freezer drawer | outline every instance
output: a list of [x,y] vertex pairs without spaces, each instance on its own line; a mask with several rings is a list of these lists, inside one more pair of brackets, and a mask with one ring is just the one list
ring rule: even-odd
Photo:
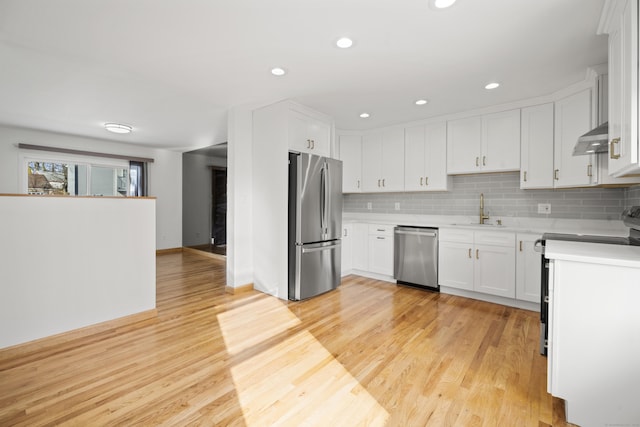
[[341,240],[335,240],[333,241],[323,242],[311,244],[296,245],[295,252],[296,261],[294,271],[289,272],[294,276],[289,278],[289,300],[301,300],[315,296],[334,289],[340,284],[341,272]]
[[395,247],[394,254],[394,277],[399,283],[423,286],[439,290],[438,281],[438,230],[431,228],[401,227],[396,227],[394,233],[394,243]]

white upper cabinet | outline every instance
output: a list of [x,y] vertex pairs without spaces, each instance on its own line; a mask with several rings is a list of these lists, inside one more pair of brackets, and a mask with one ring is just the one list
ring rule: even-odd
[[446,170],[446,141],[447,127],[446,122],[440,122],[405,128],[405,157],[404,162],[405,172],[404,179],[405,191],[442,191],[447,190],[450,182]]
[[553,102],[521,109],[521,164],[520,185],[521,189],[552,188],[554,183],[553,175],[554,167],[553,163],[554,149],[554,109]]
[[382,132],[363,136],[362,148],[362,192],[398,192],[404,190],[404,131],[401,127],[394,129],[389,129]]
[[291,150],[326,156],[330,156],[331,138],[331,125],[330,121],[315,117],[307,113],[299,111],[291,108],[288,112],[289,136],[289,147]]
[[608,165],[609,175],[620,176],[628,174],[636,174],[640,172],[640,143],[638,137],[638,1],[608,1],[603,11],[604,23],[603,31],[609,34],[609,76],[609,152]]
[[482,151],[481,168],[483,172],[504,171],[512,171],[520,169],[520,110],[516,109],[482,116]]
[[362,172],[362,138],[358,135],[342,135],[339,137],[340,147],[340,158],[343,163],[343,193],[354,193],[361,192]]
[[479,116],[456,120],[447,121],[447,173],[451,174],[462,173],[472,173],[481,171],[479,162],[482,143],[482,120]]
[[512,171],[520,169],[520,109],[449,121],[447,125],[447,174],[457,174],[487,172]]
[[554,167],[554,188],[589,186],[594,185],[595,155],[589,155],[573,156],[573,149],[579,137],[593,128],[592,113],[592,89],[586,89],[555,102]]

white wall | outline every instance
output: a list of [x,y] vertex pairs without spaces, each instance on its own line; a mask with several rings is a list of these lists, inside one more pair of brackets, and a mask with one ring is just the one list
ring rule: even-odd
[[155,199],[24,196],[0,196],[0,343],[1,348],[141,312],[154,309],[156,297],[155,230]]
[[253,167],[252,152],[252,109],[248,107],[235,107],[229,111],[228,120],[229,133],[228,138],[227,182],[227,285],[232,288],[254,283],[253,261],[254,257],[253,244],[253,194],[252,171]]
[[21,143],[89,151],[154,158],[155,162],[149,164],[148,176],[149,186],[149,195],[157,197],[156,214],[156,249],[182,247],[182,153],[166,150],[132,145],[108,140],[104,140],[4,126],[0,126],[0,193],[13,194],[25,192],[20,188],[20,175],[23,171],[20,161],[21,154],[28,153],[33,156],[46,156],[46,151],[19,150],[17,144]]

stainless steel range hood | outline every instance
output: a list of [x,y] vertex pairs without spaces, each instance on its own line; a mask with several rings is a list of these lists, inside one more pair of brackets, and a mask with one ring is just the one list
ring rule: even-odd
[[595,153],[608,152],[608,122],[605,122],[592,130],[579,137],[573,151],[573,156],[582,155],[586,155]]

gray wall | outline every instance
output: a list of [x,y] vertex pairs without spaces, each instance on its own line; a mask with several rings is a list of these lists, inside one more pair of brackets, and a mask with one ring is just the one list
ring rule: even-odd
[[[447,192],[433,192],[425,193],[415,192],[372,194],[350,194],[344,196],[344,212],[391,213],[445,215],[478,215],[480,192],[485,194],[485,208],[492,217],[527,217],[589,219],[600,219],[605,220],[618,219],[625,206],[640,205],[640,185],[629,189],[621,188],[599,188],[552,190],[520,190],[519,172],[505,173],[466,175],[453,177],[451,190]],[[547,215],[537,213],[537,203],[551,203],[551,214]],[[372,210],[367,210],[367,202],[372,202]],[[400,202],[400,210],[395,210],[395,202]]]
[[211,204],[211,175],[210,166],[226,166],[226,159],[208,156],[203,154],[189,153],[183,153],[183,173],[182,186],[183,202],[182,246],[202,245],[210,242]]

